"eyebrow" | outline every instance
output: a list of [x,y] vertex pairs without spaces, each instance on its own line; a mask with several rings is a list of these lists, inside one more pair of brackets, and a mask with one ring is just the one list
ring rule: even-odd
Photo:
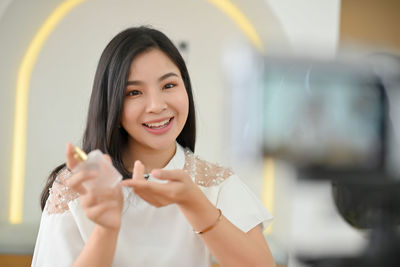
[[[160,82],[172,76],[179,77],[179,75],[173,72],[168,72],[170,73],[167,73],[161,76],[158,80]],[[133,85],[139,85],[143,84],[143,82],[135,80],[131,81],[127,81],[127,82],[126,86]]]

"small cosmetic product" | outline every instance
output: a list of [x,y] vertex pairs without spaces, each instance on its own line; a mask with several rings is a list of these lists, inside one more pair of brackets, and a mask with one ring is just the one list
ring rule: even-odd
[[116,186],[122,179],[122,175],[118,171],[112,164],[111,162],[106,159],[103,153],[99,150],[94,150],[87,154],[78,147],[75,146],[74,151],[74,158],[80,162],[72,171],[77,172],[81,170],[94,170],[98,172],[98,176],[94,179],[86,180],[88,181],[83,182],[83,186],[87,189],[98,189]]

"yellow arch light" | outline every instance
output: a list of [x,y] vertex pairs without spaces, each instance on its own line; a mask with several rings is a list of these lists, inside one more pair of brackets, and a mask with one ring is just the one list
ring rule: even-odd
[[[262,199],[264,204],[267,208],[273,215],[274,212],[274,189],[275,185],[274,181],[275,177],[275,163],[274,159],[270,158],[266,158],[264,159],[263,172],[264,175],[263,180],[263,190]],[[272,224],[271,224],[266,228],[265,233],[267,233],[268,234],[272,232]]]
[[24,185],[25,170],[26,152],[27,114],[29,87],[32,71],[43,45],[51,33],[58,24],[72,9],[85,0],[67,0],[60,4],[47,19],[36,34],[34,38],[31,42],[24,56],[21,64],[18,70],[14,116],[14,136],[12,150],[11,181],[9,215],[9,222],[12,224],[18,224],[22,222]]
[[235,6],[231,1],[227,0],[206,0],[213,4],[217,7],[224,13],[230,17],[237,25],[241,31],[245,34],[252,44],[256,47],[259,52],[263,53],[264,51],[263,45],[261,40],[259,36],[254,27],[246,16],[242,13],[240,9]]

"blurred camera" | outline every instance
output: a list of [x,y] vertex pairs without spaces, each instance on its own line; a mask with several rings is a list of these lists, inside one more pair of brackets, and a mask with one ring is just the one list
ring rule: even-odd
[[269,59],[265,64],[263,96],[263,150],[265,155],[284,159],[294,164],[299,168],[307,170],[309,175],[317,174],[320,179],[331,173],[356,172],[370,173],[383,171],[387,152],[387,144],[388,110],[386,93],[380,79],[365,66],[340,62],[319,62],[284,60],[277,60]]
[[[350,257],[338,257],[311,258],[301,254],[300,259],[309,266],[400,266],[400,257],[396,254],[400,247],[400,238],[398,227],[400,220],[400,184],[397,165],[393,164],[393,157],[396,153],[396,138],[389,110],[388,84],[393,84],[393,80],[388,79],[388,72],[375,62],[371,64],[350,62],[320,62],[301,60],[265,59],[262,83],[262,136],[261,145],[264,156],[282,159],[291,163],[296,167],[301,178],[323,179],[331,179],[333,198],[339,213],[351,226],[360,229],[369,229],[369,244],[363,254]],[[390,102],[396,105],[400,99],[393,97]],[[400,72],[396,74],[391,67],[392,75],[398,77]],[[373,57],[379,60],[383,57]]]

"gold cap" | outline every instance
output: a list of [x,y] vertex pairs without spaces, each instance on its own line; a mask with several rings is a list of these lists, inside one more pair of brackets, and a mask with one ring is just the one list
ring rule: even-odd
[[74,148],[74,158],[79,161],[86,161],[88,157],[86,153],[78,147],[76,145]]

